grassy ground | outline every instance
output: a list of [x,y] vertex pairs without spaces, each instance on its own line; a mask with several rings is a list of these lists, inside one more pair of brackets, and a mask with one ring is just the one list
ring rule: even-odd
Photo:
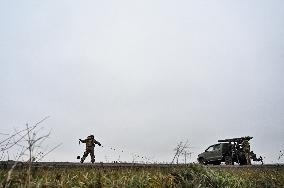
[[126,167],[122,168],[118,167],[94,167],[88,166],[82,167],[78,166],[70,167],[38,167],[32,169],[30,175],[25,167],[13,171],[10,181],[7,182],[8,169],[4,169],[0,170],[0,181],[2,187],[86,187],[143,187],[147,188],[166,187],[237,187],[241,188],[252,187],[284,187],[284,167],[266,168],[214,168],[193,164],[186,166],[176,167],[165,167],[161,168],[157,167]]

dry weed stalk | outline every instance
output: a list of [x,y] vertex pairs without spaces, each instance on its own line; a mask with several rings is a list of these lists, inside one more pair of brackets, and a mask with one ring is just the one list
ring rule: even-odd
[[187,139],[186,142],[182,142],[182,141],[178,143],[178,144],[174,150],[175,152],[175,154],[171,163],[171,165],[172,163],[173,165],[175,158],[178,165],[179,162],[179,158],[181,154],[185,156],[185,162],[186,164],[186,160],[187,156],[191,154],[188,150],[189,148],[189,142]]
[[[47,152],[43,155],[43,152],[37,152],[37,148],[41,148],[43,142],[50,136],[50,132],[47,133],[42,136],[39,136],[41,129],[37,129],[42,122],[49,118],[49,116],[47,116],[33,126],[28,126],[30,125],[26,124],[26,128],[19,131],[15,131],[15,133],[0,142],[0,145],[2,154],[1,159],[2,159],[6,152],[16,147],[20,147],[21,149],[20,153],[18,153],[12,166],[8,172],[7,176],[6,181],[4,184],[4,187],[9,187],[12,179],[12,174],[14,169],[15,169],[21,158],[27,156],[29,160],[25,160],[27,163],[27,184],[29,188],[31,184],[31,171],[33,162],[39,161],[41,160],[48,154],[60,146],[61,144],[58,145],[53,148]],[[8,157],[9,159],[9,154]]]

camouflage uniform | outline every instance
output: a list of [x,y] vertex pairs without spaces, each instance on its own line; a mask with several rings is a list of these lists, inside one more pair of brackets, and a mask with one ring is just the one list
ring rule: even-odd
[[250,145],[248,141],[249,140],[244,140],[242,143],[242,148],[244,152],[247,163],[247,165],[251,165],[250,152]]
[[101,146],[100,142],[99,142],[95,140],[93,135],[91,135],[87,137],[88,138],[84,140],[80,139],[79,139],[82,143],[86,143],[86,150],[83,155],[83,157],[82,157],[80,162],[83,163],[85,159],[88,155],[89,153],[91,157],[91,162],[93,163],[95,162],[95,158],[94,151],[95,144],[99,144],[97,145]]

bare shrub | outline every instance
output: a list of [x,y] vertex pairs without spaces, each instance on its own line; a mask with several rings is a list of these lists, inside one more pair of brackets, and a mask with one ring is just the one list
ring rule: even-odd
[[14,157],[14,162],[12,166],[8,172],[7,177],[5,181],[2,185],[5,187],[9,187],[12,177],[13,171],[19,162],[21,161],[25,163],[27,167],[27,185],[30,186],[32,177],[31,174],[32,165],[34,162],[42,160],[45,156],[55,149],[59,147],[61,144],[54,147],[50,150],[46,152],[43,151],[42,146],[43,142],[50,136],[50,132],[43,134],[43,129],[39,125],[50,117],[48,116],[39,121],[35,125],[31,126],[27,123],[24,129],[17,131],[7,138],[1,141],[0,140],[1,154],[1,160],[3,160],[6,156],[9,162],[10,157],[9,155],[9,151],[13,152],[17,151]]

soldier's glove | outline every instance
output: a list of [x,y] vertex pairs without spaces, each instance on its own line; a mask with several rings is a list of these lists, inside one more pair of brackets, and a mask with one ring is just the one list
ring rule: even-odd
[[99,146],[102,146],[100,145],[102,144],[98,143]]

